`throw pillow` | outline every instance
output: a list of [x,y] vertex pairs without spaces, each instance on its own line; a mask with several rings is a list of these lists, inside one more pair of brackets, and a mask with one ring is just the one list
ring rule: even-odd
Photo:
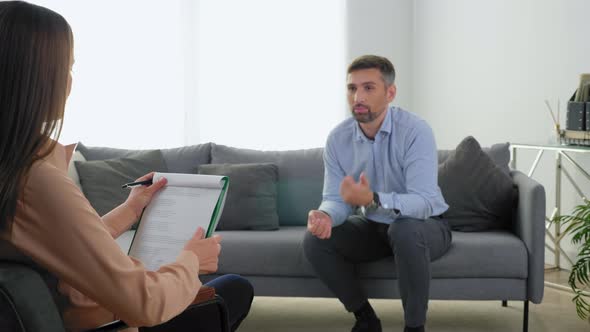
[[[163,149],[160,150],[165,161],[169,172],[178,173],[192,173],[197,165],[208,164],[211,162],[211,142],[202,144]],[[155,150],[135,150],[112,148],[107,147],[87,146],[79,142],[76,148],[85,156],[86,160],[100,160],[118,158],[132,158],[139,154]]]
[[516,187],[509,176],[499,167],[492,160],[481,148],[478,142],[473,137],[469,136],[462,141],[443,163],[438,166],[438,180],[440,188],[449,208],[444,214],[444,218],[449,221],[452,229],[462,231],[478,231],[505,228],[509,226],[517,197]]
[[[123,158],[87,161],[75,161],[75,165],[79,175],[83,191],[86,197],[95,210],[102,216],[124,202],[127,198],[129,194],[129,189],[122,189],[121,185],[125,183],[130,182],[152,171],[167,172],[166,164],[159,149],[140,153],[138,153],[131,158]],[[135,229],[137,225],[133,225],[132,229]]]
[[222,230],[275,230],[279,228],[279,220],[277,212],[277,192],[278,166],[268,163],[260,164],[214,164],[200,165],[197,170],[199,174],[220,175],[228,176],[230,181],[225,204],[217,229]]
[[[511,156],[509,143],[498,143],[488,147],[483,147],[482,149],[494,162],[503,172],[509,175],[510,171],[509,164]],[[454,150],[438,150],[438,160],[439,164],[443,163]]]
[[322,200],[322,192],[324,177],[323,148],[280,151],[265,151],[231,147],[212,143],[211,154],[211,164],[218,164],[229,163],[234,164],[257,163],[269,163],[277,165],[278,169],[277,196],[277,211],[281,225],[291,226],[298,225],[307,226],[308,211],[318,208]]

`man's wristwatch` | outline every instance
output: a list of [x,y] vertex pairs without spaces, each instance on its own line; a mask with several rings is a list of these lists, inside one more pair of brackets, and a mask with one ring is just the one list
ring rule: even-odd
[[372,201],[368,204],[364,206],[361,206],[361,213],[365,216],[369,213],[371,213],[377,210],[381,205],[378,193],[374,192],[373,193],[373,197]]

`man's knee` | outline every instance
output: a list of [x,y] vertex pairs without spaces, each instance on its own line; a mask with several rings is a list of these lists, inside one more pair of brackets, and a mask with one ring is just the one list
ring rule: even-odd
[[388,236],[393,249],[398,254],[411,253],[417,250],[421,250],[425,247],[423,235],[423,225],[424,221],[416,219],[411,219],[402,219],[394,221],[390,226],[388,230]]

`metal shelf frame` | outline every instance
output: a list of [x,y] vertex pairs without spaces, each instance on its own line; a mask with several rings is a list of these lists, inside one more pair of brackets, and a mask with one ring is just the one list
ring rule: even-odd
[[[553,194],[555,199],[555,204],[550,216],[545,216],[547,223],[545,233],[549,240],[545,245],[554,255],[554,261],[552,269],[562,270],[561,258],[563,258],[573,265],[573,261],[560,245],[565,235],[561,229],[561,224],[550,222],[561,215],[562,201],[562,188],[564,176],[577,192],[584,202],[588,202],[587,197],[572,177],[570,173],[563,167],[563,160],[567,161],[572,167],[590,181],[590,174],[573,159],[570,154],[575,153],[590,153],[590,147],[586,146],[561,145],[557,144],[525,144],[515,143],[510,145],[511,151],[511,165],[512,169],[517,169],[517,151],[521,149],[536,150],[537,154],[527,173],[529,177],[532,177],[545,151],[552,151],[555,155],[555,189]],[[553,227],[553,235],[551,232],[551,227]]]

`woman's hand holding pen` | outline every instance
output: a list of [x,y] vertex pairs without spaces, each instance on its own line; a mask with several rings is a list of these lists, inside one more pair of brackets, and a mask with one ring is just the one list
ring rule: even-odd
[[221,249],[221,235],[215,235],[209,238],[205,238],[205,232],[200,226],[194,235],[185,245],[184,249],[191,251],[197,255],[199,259],[199,273],[211,273],[217,271],[218,267],[218,260]]
[[[150,202],[152,198],[155,193],[166,185],[167,181],[165,178],[162,178],[158,181],[148,186],[141,185],[132,187],[132,188],[128,197],[124,204],[125,204],[132,209],[136,216],[134,222],[138,220],[143,210]],[[136,181],[143,181],[150,180],[154,177],[154,172],[151,172],[137,179]]]

